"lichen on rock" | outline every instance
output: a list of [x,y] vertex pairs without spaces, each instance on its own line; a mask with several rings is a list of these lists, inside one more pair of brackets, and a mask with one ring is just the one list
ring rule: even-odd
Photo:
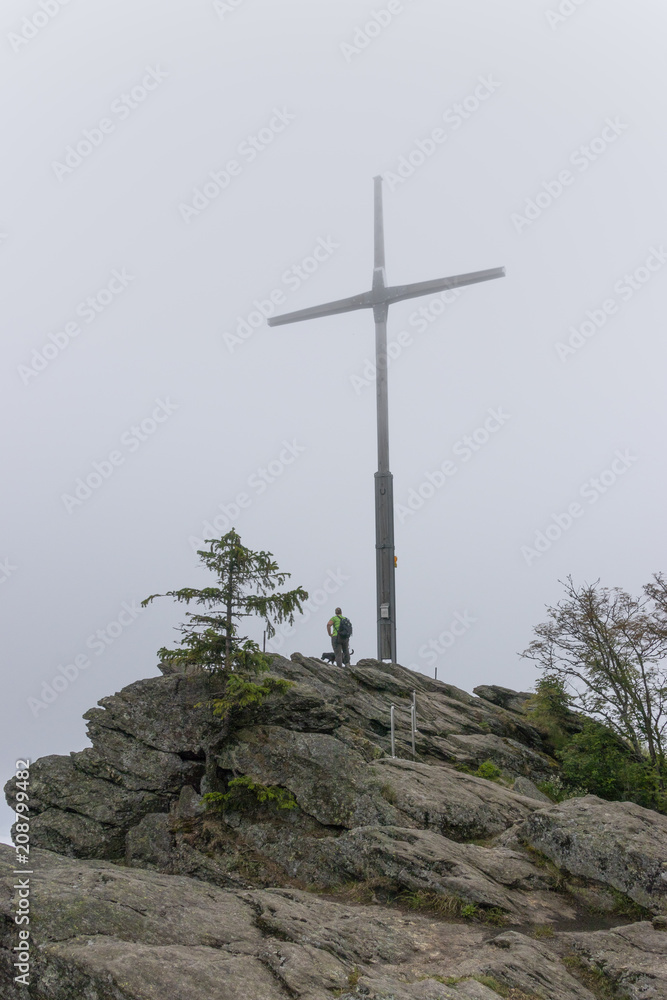
[[[559,770],[547,741],[522,712],[527,695],[496,687],[479,689],[480,698],[397,666],[367,659],[344,671],[296,653],[290,660],[274,656],[272,670],[292,686],[222,723],[209,708],[216,680],[202,672],[174,672],[130,685],[86,714],[92,746],[72,755],[44,757],[31,766],[31,856],[34,866],[34,1000],[153,1000],[158,997],[218,1000],[364,996],[375,1000],[494,1000],[500,995],[543,1000],[592,1000],[585,968],[608,970],[607,986],[637,1000],[667,997],[667,936],[659,925],[621,915],[613,902],[621,894],[654,914],[666,911],[667,818],[633,804],[605,802],[590,796],[553,805],[535,786]],[[11,997],[13,851],[3,845],[0,849],[0,999]],[[227,796],[239,783],[248,788],[275,790],[275,795]],[[412,754],[409,717],[414,692],[417,708],[416,754]],[[225,798],[225,810],[206,809],[206,792]],[[391,757],[390,705],[396,715],[396,757]],[[471,774],[484,762],[493,780]],[[5,789],[10,804],[16,800],[14,780]]]

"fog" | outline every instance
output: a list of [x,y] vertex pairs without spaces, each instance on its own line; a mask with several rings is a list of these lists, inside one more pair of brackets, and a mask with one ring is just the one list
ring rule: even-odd
[[[156,650],[173,642],[185,609],[166,599],[139,609],[147,594],[212,583],[195,556],[204,539],[234,526],[251,549],[267,549],[312,597],[305,615],[271,648],[316,656],[329,647],[325,624],[338,604],[354,624],[354,660],[375,654],[374,474],[376,466],[374,328],[369,310],[269,330],[263,318],[368,290],[373,264],[373,176],[383,174],[387,278],[393,285],[505,265],[506,278],[393,306],[389,318],[390,449],[396,508],[398,662],[466,689],[485,682],[529,690],[539,675],[521,655],[567,577],[636,591],[665,565],[663,533],[667,259],[664,4],[623,0],[377,0],[214,0],[5,0],[2,13],[3,156],[0,225],[5,363],[2,369],[4,476],[0,584],[3,625],[2,774],[11,777],[16,760],[79,750],[88,743],[82,714],[101,698],[158,672]],[[13,814],[2,804],[0,835],[7,840]]]

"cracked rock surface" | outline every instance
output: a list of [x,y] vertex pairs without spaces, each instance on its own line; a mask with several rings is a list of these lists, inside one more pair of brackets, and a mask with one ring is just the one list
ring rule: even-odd
[[[274,998],[400,1000],[586,1000],[667,1000],[667,920],[657,915],[667,912],[667,817],[628,803],[611,803],[589,796],[553,805],[536,786],[558,770],[547,739],[521,711],[528,695],[493,687],[478,689],[480,698],[397,666],[366,659],[345,672],[295,653],[291,660],[275,656],[272,672],[292,682],[290,689],[239,715],[227,729],[206,705],[216,686],[206,675],[170,673],[130,685],[86,714],[92,746],[69,756],[46,756],[31,766],[31,986],[15,987],[12,968],[17,898],[14,850],[0,844],[0,1000],[162,1000],[270,1000]],[[242,796],[221,815],[206,811],[203,793],[224,790],[239,775],[290,794],[290,810]],[[499,782],[470,773],[488,759],[503,771]],[[409,721],[415,691],[419,731],[412,759]],[[396,706],[396,758],[390,756],[390,705]],[[13,805],[16,785],[11,780],[4,791]]]

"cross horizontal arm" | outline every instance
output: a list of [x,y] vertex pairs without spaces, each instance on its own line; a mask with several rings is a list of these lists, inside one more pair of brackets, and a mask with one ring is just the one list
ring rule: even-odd
[[366,292],[351,297],[273,317],[267,320],[269,326],[275,326],[347,312],[372,307],[373,303],[373,297],[371,292]]
[[376,306],[386,306],[399,301],[431,294],[467,285],[505,276],[505,267],[492,269],[404,285],[385,287],[381,284],[365,293],[269,318],[267,322],[271,327],[343,313]]
[[384,291],[383,297],[385,302],[389,304],[411,298],[423,296],[450,289],[505,276],[505,267],[491,269],[411,284],[387,287]]

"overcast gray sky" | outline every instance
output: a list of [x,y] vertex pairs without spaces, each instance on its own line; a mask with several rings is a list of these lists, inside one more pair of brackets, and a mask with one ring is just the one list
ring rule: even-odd
[[[373,478],[376,464],[373,318],[368,311],[268,330],[261,313],[292,310],[367,290],[372,270],[372,176],[383,173],[388,281],[401,283],[505,265],[507,278],[391,308],[389,327],[391,462],[395,479],[399,662],[469,689],[483,682],[528,689],[537,678],[532,663],[518,658],[567,575],[635,591],[664,565],[666,269],[665,5],[653,0],[281,0],[4,0],[1,18],[4,155],[0,225],[5,363],[2,370],[4,477],[0,585],[5,686],[0,762],[7,779],[16,759],[77,750],[87,744],[82,712],[131,681],[156,675],[156,649],[171,642],[184,610],[164,600],[139,613],[137,603],[151,592],[208,582],[194,554],[203,537],[235,526],[248,546],[267,549],[313,596],[311,608],[279,648],[314,655],[327,648],[325,624],[338,602],[354,623],[355,659],[375,653]],[[6,839],[12,814],[3,806],[0,833]]]

